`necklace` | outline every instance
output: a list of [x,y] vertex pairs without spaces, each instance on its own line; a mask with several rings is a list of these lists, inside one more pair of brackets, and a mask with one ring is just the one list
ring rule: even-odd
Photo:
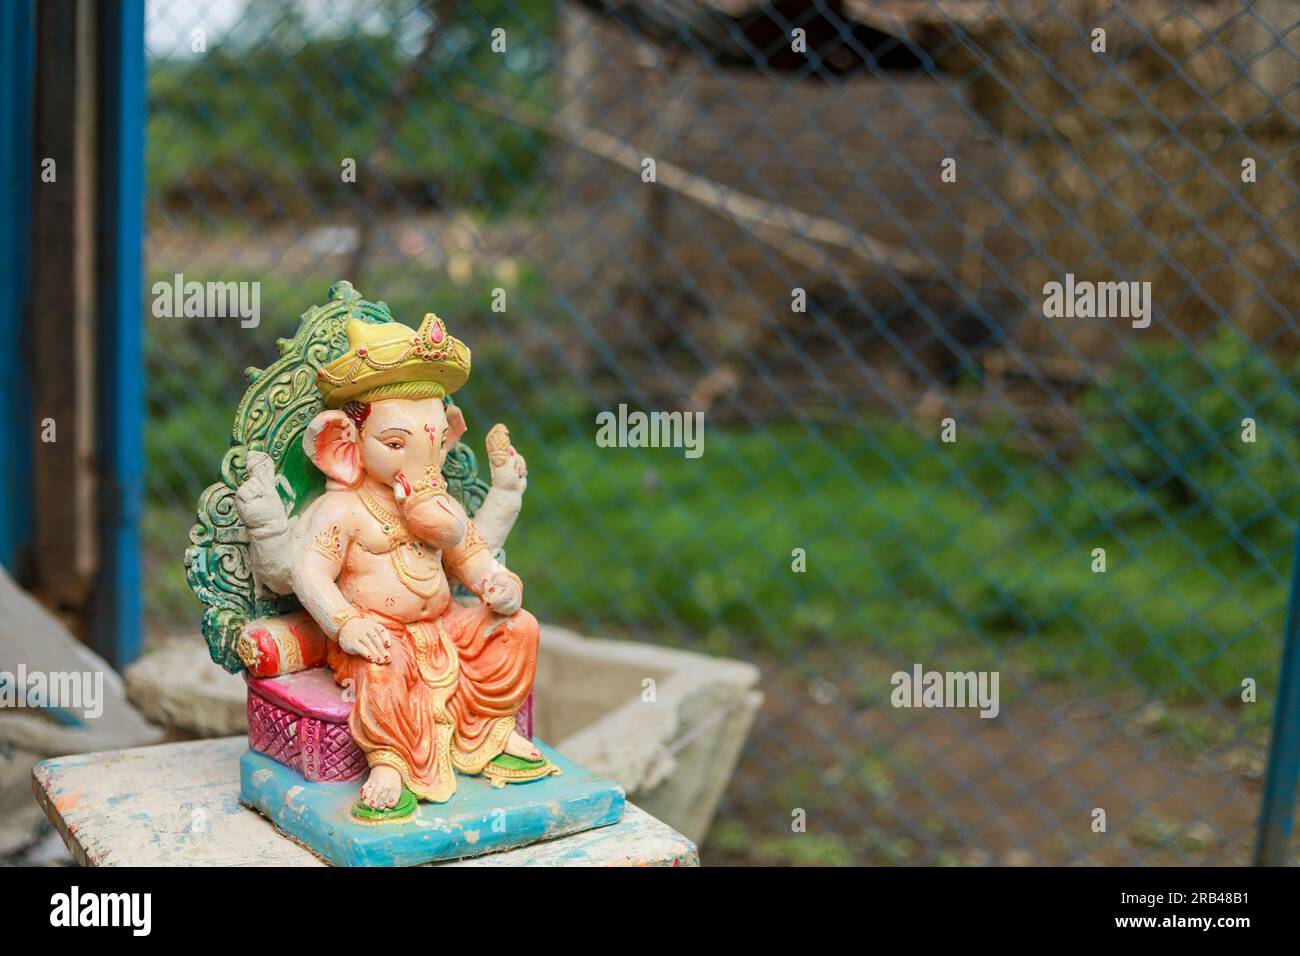
[[395,543],[412,539],[399,515],[383,506],[370,492],[363,487],[358,492],[361,502],[368,512],[380,525],[384,533]]
[[[404,586],[421,598],[428,599],[439,593],[443,587],[443,578],[440,563],[434,566],[433,570],[426,576],[419,576],[407,566],[402,556],[403,545],[396,545],[390,552],[390,558],[393,569]],[[418,555],[423,555],[423,546],[417,542],[411,542],[406,545],[412,548]]]
[[402,553],[404,547],[410,547],[418,556],[423,557],[425,553],[423,542],[414,539],[405,527],[399,515],[383,506],[370,492],[363,488],[359,490],[360,500],[368,512],[380,525],[390,542],[389,556],[391,565],[400,582],[410,591],[424,600],[433,597],[441,591],[444,585],[440,561],[427,576],[416,574],[405,562]]

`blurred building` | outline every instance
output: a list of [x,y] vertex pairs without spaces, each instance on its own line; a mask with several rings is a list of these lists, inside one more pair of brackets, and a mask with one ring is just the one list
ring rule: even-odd
[[[972,373],[1031,415],[1061,425],[1060,404],[1117,357],[1130,329],[1123,323],[1042,317],[1043,285],[1068,273],[1095,281],[1151,281],[1157,335],[1171,327],[1190,333],[1228,318],[1261,341],[1277,341],[1300,302],[1294,267],[1300,223],[1285,214],[1297,197],[1296,112],[1300,63],[1279,41],[1282,0],[1243,5],[1222,0],[1185,4],[1154,0],[1116,6],[1094,0],[911,1],[761,4],[755,0],[665,4],[629,1],[610,4],[570,2],[562,12],[561,159],[550,227],[557,282],[603,338],[646,353],[646,370],[660,394],[707,405],[728,395],[751,407],[765,396],[744,386],[756,367],[810,403],[870,400],[887,379],[889,395],[919,395]],[[655,159],[657,183],[642,184],[635,162]],[[955,183],[940,181],[944,157],[957,159]],[[807,291],[809,313],[791,311],[795,288]],[[1242,183],[1242,161],[1254,159],[1258,183]],[[804,29],[808,54],[790,49],[794,28]],[[1105,30],[1105,52],[1093,51],[1096,29]]]

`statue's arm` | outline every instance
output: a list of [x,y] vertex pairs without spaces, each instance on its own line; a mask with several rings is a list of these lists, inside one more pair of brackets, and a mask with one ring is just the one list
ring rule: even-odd
[[303,516],[308,525],[303,529],[304,546],[292,564],[290,573],[293,591],[303,606],[329,638],[338,639],[342,626],[361,615],[339,589],[337,582],[351,538],[355,532],[354,520],[347,493],[328,493],[318,501],[314,510]]
[[465,536],[460,543],[444,552],[443,561],[445,571],[499,613],[507,615],[515,613],[522,605],[523,584],[520,578],[494,557],[493,551],[477,527],[475,521],[469,521]]
[[494,482],[474,518],[484,538],[492,548],[502,548],[522,508],[522,491],[500,489]]
[[491,475],[491,488],[473,518],[483,538],[492,550],[502,548],[522,508],[522,500],[527,484],[527,467],[524,458],[513,448],[506,427],[498,423],[487,433],[486,443]]

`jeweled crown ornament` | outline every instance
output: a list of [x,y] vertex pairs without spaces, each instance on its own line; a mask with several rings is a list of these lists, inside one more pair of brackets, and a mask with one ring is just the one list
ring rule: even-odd
[[375,401],[384,398],[413,397],[445,398],[467,383],[471,367],[471,352],[463,343],[449,334],[442,320],[430,312],[415,331],[399,323],[373,324],[354,319],[347,324],[349,351],[319,370],[318,385],[325,402],[332,408],[339,408],[351,400]]
[[[309,310],[274,366],[249,373],[254,382],[241,402],[220,482],[205,491],[185,559],[190,582],[205,605],[204,631],[214,658],[231,669],[243,668],[249,685],[250,752],[243,761],[241,798],[295,838],[336,862],[414,861],[486,851],[442,828],[436,841],[418,819],[422,801],[444,805],[440,813],[473,817],[480,788],[532,783],[542,789],[516,813],[545,822],[556,806],[568,808],[545,829],[501,837],[515,844],[618,820],[622,806],[621,790],[596,778],[551,785],[563,768],[529,739],[539,627],[523,604],[524,582],[506,564],[502,547],[520,509],[528,468],[501,424],[486,435],[492,486],[479,482],[474,455],[460,442],[467,424],[451,397],[470,378],[471,351],[430,311],[415,329],[394,321],[385,304],[365,302],[347,282],[331,287],[329,303]],[[349,828],[391,825],[392,837],[377,842]],[[543,793],[548,786],[580,786],[582,795]],[[360,789],[338,788],[364,776]]]

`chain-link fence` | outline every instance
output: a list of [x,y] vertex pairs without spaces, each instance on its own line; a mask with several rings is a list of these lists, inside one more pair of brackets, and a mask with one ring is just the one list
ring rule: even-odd
[[[1300,9],[1290,2],[980,0],[453,0],[320,3],[290,0],[157,1],[149,5],[148,280],[260,282],[260,320],[148,317],[150,503],[145,531],[151,633],[195,633],[198,613],[179,564],[197,493],[214,477],[247,366],[262,367],[334,280],[345,277],[408,323],[434,308],[474,350],[474,378],[458,397],[477,436],[502,419],[532,466],[527,501],[510,550],[538,616],[594,635],[628,637],[754,661],[767,699],[706,847],[706,861],[773,863],[1246,862],[1256,820],[1299,495],[1297,362]],[[596,414],[620,407],[705,413],[704,451],[598,447]],[[929,671],[996,675],[997,709],[926,707]]]

